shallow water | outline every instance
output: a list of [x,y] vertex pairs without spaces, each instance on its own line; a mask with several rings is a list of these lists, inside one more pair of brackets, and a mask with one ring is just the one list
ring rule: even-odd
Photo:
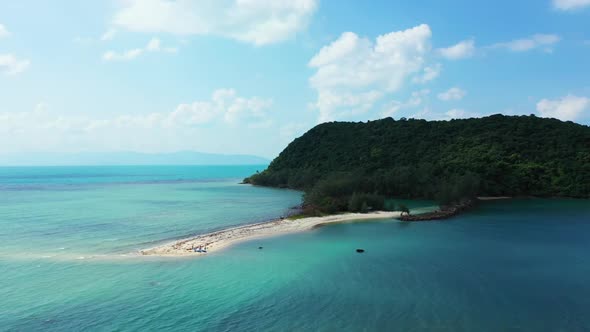
[[95,254],[123,254],[163,241],[233,225],[271,219],[287,212],[289,208],[300,203],[300,192],[263,188],[237,184],[245,177],[264,166],[172,167],[168,166],[144,167],[81,167],[15,168],[0,169],[0,239],[3,245],[0,255],[17,256],[66,256],[70,255],[83,256]]
[[[290,331],[299,330],[344,331],[590,331],[590,255],[590,202],[577,200],[527,200],[490,202],[471,212],[445,222],[411,223],[384,221],[326,226],[309,232],[242,243],[227,250],[196,258],[169,258],[121,256],[150,244],[222,227],[276,217],[301,200],[298,192],[237,185],[240,179],[255,171],[257,167],[231,167],[210,169],[205,167],[26,169],[0,169],[0,299],[0,330],[47,331],[95,330]],[[356,248],[366,249],[364,254],[355,253]]]

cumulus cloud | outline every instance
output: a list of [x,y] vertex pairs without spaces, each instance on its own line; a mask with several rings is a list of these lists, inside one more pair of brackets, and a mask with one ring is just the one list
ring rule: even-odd
[[7,75],[15,75],[24,71],[30,66],[30,61],[26,59],[20,59],[12,54],[0,54],[0,72],[1,72]]
[[469,112],[462,109],[452,109],[448,111],[445,114],[448,119],[453,119],[472,118],[479,117],[480,115],[476,113]]
[[561,38],[557,35],[553,34],[536,34],[532,36],[527,38],[513,40],[508,42],[503,42],[492,45],[488,48],[497,49],[506,49],[513,52],[522,52],[531,50],[539,48],[543,48],[544,50],[549,52],[552,51],[552,46],[560,41]]
[[445,112],[439,112],[433,111],[430,107],[426,106],[420,110],[420,111],[409,116],[410,118],[425,119],[427,120],[444,121],[455,119],[474,118],[481,117],[482,114],[466,111],[467,110],[457,108],[449,110]]
[[2,38],[10,36],[10,32],[7,29],[3,24],[0,24],[0,38]]
[[445,101],[460,100],[464,98],[466,94],[466,91],[461,89],[457,87],[453,87],[446,91],[438,94],[438,99]]
[[160,38],[152,38],[147,44],[144,48],[136,48],[121,52],[112,51],[108,51],[103,54],[102,58],[106,61],[129,61],[137,58],[146,52],[157,52],[176,53],[178,48],[168,47],[162,47]]
[[439,76],[442,69],[442,65],[440,64],[434,64],[436,65],[424,67],[422,74],[414,77],[413,80],[414,83],[419,83],[424,84],[434,80],[435,79]]
[[365,113],[373,107],[374,103],[382,98],[383,94],[379,91],[371,91],[354,93],[348,92],[340,92],[336,93],[328,90],[318,92],[318,101],[311,107],[314,109],[319,109],[320,113],[319,120],[320,123],[349,117]]
[[345,32],[338,39],[322,48],[309,62],[309,66],[317,70],[309,80],[311,87],[317,91],[317,99],[312,108],[319,110],[319,121],[323,122],[365,112],[386,94],[398,91],[408,79],[419,73],[423,74],[427,55],[431,49],[430,43],[431,31],[428,25],[423,24],[407,30],[391,32],[377,37],[374,41],[367,38],[363,38],[352,32]]
[[170,114],[170,118],[173,123],[200,124],[209,122],[215,118],[222,117],[226,123],[235,124],[244,121],[254,120],[258,124],[267,120],[267,111],[272,105],[272,100],[257,97],[247,98],[240,97],[236,95],[236,91],[232,89],[219,89],[214,92],[211,101],[198,101],[188,104],[179,104],[175,111]]
[[411,96],[408,100],[404,102],[394,101],[387,102],[384,106],[384,110],[381,114],[382,117],[388,117],[396,115],[399,111],[417,108],[424,105],[430,93],[430,89],[424,89],[412,92]]
[[590,0],[553,0],[553,5],[555,9],[563,11],[572,11],[581,9],[590,6]]
[[544,99],[541,100],[537,103],[536,108],[540,115],[544,117],[555,118],[566,121],[573,121],[581,118],[590,107],[590,98],[584,97],[580,97],[573,95],[569,95],[562,98],[554,100]]
[[45,103],[39,103],[32,111],[22,112],[0,112],[0,140],[11,143],[10,149],[15,150],[38,151],[56,149],[79,148],[113,150],[127,149],[144,151],[159,146],[169,140],[175,144],[174,149],[182,148],[185,136],[190,136],[201,130],[208,130],[215,128],[265,127],[272,123],[268,113],[272,105],[272,100],[256,97],[240,97],[234,89],[220,89],[215,91],[209,99],[181,104],[169,112],[159,112],[144,114],[122,114],[105,117],[92,117],[77,115],[68,115],[55,112]]
[[468,40],[464,40],[452,46],[446,48],[442,48],[438,49],[438,53],[445,58],[451,60],[457,60],[472,57],[475,52],[476,47],[475,46],[475,41],[472,39]]
[[175,1],[165,0],[129,0],[124,2],[122,7],[115,14],[112,21],[114,25],[131,31],[155,33],[168,33],[180,35],[216,35],[258,45],[263,45],[279,42],[289,38],[306,27],[310,18],[316,11],[319,0],[209,0],[201,1],[179,0]]

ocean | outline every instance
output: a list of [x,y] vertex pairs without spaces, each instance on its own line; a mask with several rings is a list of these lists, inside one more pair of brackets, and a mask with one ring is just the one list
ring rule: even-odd
[[[231,226],[268,220],[286,214],[301,201],[301,192],[240,185],[241,179],[266,166],[153,166],[0,168],[0,331],[460,331],[590,331],[590,202],[582,200],[552,200],[530,199],[488,202],[471,211],[448,221],[405,223],[390,220],[325,226],[309,232],[241,243],[222,251],[193,258],[148,257],[136,256],[137,250],[185,237]],[[427,207],[432,202],[407,202],[412,208]],[[364,254],[355,253],[357,248],[366,249]]]

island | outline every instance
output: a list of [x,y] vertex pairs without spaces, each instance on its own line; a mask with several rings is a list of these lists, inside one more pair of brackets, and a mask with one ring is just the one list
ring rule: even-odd
[[[288,145],[266,169],[243,180],[245,184],[300,190],[304,192],[301,213],[295,216],[249,225],[235,227],[176,241],[140,251],[142,255],[172,256],[201,254],[206,247],[208,252],[217,251],[243,241],[310,230],[320,225],[354,221],[363,221],[379,219],[397,219],[408,222],[447,219],[469,209],[482,200],[516,197],[557,197],[590,198],[590,127],[574,123],[532,116],[514,116],[494,115],[489,117],[446,121],[431,121],[412,119],[386,119],[364,122],[332,122],[318,125]],[[439,207],[414,215],[401,199],[421,199],[434,201]]]
[[533,116],[515,116],[493,115],[488,117],[442,121],[431,121],[403,118],[396,120],[389,118],[365,122],[331,122],[318,125],[288,145],[271,163],[268,168],[245,179],[245,184],[304,190],[303,208],[305,215],[319,215],[343,212],[364,212],[378,210],[404,210],[404,206],[395,206],[395,198],[435,200],[440,206],[440,211],[458,211],[475,203],[475,197],[557,197],[590,198],[590,127],[572,122]]

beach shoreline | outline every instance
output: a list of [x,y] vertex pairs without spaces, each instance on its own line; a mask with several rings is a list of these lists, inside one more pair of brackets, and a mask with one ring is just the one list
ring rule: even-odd
[[392,219],[400,217],[400,211],[391,212],[378,211],[369,213],[349,213],[317,217],[310,217],[295,219],[283,218],[260,223],[238,226],[206,234],[199,235],[179,240],[139,251],[139,254],[146,256],[195,256],[204,255],[204,253],[192,251],[194,248],[203,247],[207,247],[207,253],[216,252],[241,242],[257,239],[308,231],[324,225],[351,222],[369,221],[383,219]]

